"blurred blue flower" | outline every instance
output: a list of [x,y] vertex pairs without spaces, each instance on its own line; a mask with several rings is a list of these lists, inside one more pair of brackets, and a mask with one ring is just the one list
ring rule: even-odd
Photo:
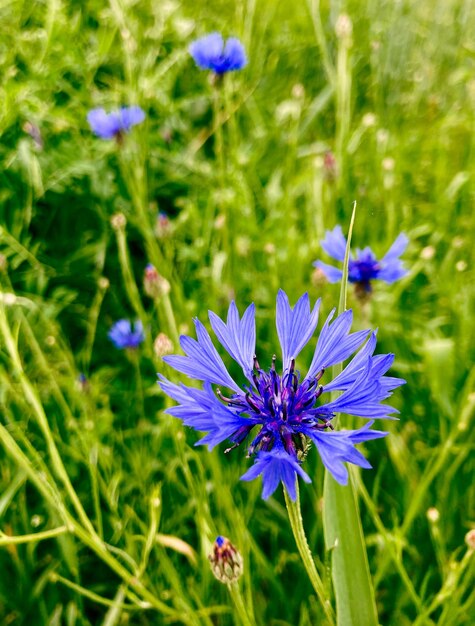
[[123,319],[116,322],[109,331],[108,336],[117,349],[123,349],[130,348],[135,349],[144,341],[145,337],[141,321],[136,321],[133,328],[131,322],[125,319]]
[[[335,310],[330,313],[321,330],[310,366],[305,377],[295,368],[295,359],[311,338],[317,325],[320,299],[311,312],[308,294],[304,294],[292,309],[284,291],[280,290],[277,297],[276,324],[282,351],[282,375],[277,372],[275,355],[269,370],[262,369],[255,355],[256,336],[254,306],[250,304],[241,319],[234,301],[230,305],[226,323],[210,310],[209,315],[210,324],[220,343],[241,367],[248,382],[241,388],[230,375],[202,323],[195,318],[197,340],[183,335],[179,339],[186,356],[175,355],[163,357],[167,364],[191,378],[204,381],[203,389],[172,383],[159,374],[159,383],[163,391],[178,402],[178,406],[167,409],[168,413],[183,420],[184,424],[208,433],[197,444],[208,444],[210,449],[228,439],[234,444],[226,452],[240,445],[255,428],[255,433],[248,446],[248,456],[254,456],[256,463],[240,478],[250,481],[259,475],[263,477],[263,497],[268,498],[282,481],[291,499],[296,499],[296,475],[309,483],[310,478],[301,466],[311,442],[315,444],[324,465],[339,483],[346,484],[349,477],[344,461],[366,468],[371,467],[363,455],[355,448],[355,444],[382,437],[388,433],[370,429],[373,420],[358,430],[333,431],[332,420],[339,412],[371,419],[388,417],[397,410],[382,403],[404,380],[385,376],[394,359],[392,354],[373,356],[376,345],[376,334],[367,330],[350,333],[352,310],[345,311],[331,323]],[[319,382],[328,368],[347,359],[359,348],[358,352],[338,376],[323,386]],[[230,389],[225,396],[219,388],[214,392],[212,385],[218,385]],[[333,401],[325,395],[335,391],[343,392]]]
[[130,131],[131,127],[144,121],[145,117],[144,111],[138,106],[131,106],[129,107],[122,107],[118,110],[108,113],[102,108],[93,109],[88,113],[87,118],[92,131],[98,136],[104,139],[111,139],[119,137]]
[[242,69],[247,63],[244,47],[238,39],[233,37],[228,38],[225,44],[221,34],[215,32],[198,39],[189,45],[189,51],[197,66],[201,69],[214,71],[217,74],[223,74],[227,72]]
[[[377,279],[390,284],[403,277],[408,273],[399,257],[406,249],[408,242],[407,236],[401,233],[396,239],[384,257],[379,261],[370,247],[356,250],[356,256],[350,253],[348,273],[348,282],[355,283],[365,292],[371,292],[371,281]],[[327,254],[337,261],[343,262],[347,243],[339,224],[331,231],[326,231],[325,237],[321,242],[322,247]],[[323,271],[330,284],[340,281],[342,277],[342,270],[318,260],[312,264]]]

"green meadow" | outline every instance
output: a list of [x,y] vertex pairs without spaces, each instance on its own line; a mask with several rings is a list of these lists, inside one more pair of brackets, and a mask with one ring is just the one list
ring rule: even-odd
[[[297,552],[281,487],[263,501],[261,480],[239,481],[251,463],[244,444],[225,455],[226,445],[194,447],[200,435],[163,411],[174,403],[157,386],[157,372],[176,382],[191,383],[162,360],[166,352],[180,353],[179,334],[195,335],[193,317],[207,323],[208,309],[223,317],[234,298],[241,314],[251,301],[256,304],[257,354],[264,369],[280,351],[275,325],[275,298],[281,287],[293,305],[304,292],[322,300],[319,328],[340,299],[340,284],[330,284],[311,264],[318,259],[330,262],[319,241],[339,223],[346,235],[356,201],[352,249],[370,246],[380,259],[401,231],[410,239],[402,258],[409,274],[391,285],[375,280],[372,296],[363,303],[349,283],[347,306],[354,311],[353,329],[378,328],[377,353],[395,353],[391,374],[406,380],[389,401],[400,412],[398,421],[377,421],[375,427],[391,434],[361,447],[373,468],[352,471],[378,616],[382,626],[470,626],[475,623],[474,354],[475,318],[475,2],[471,0],[235,0],[68,0],[0,0],[0,625],[5,626],[153,626],[161,624],[307,626],[329,623]],[[303,464],[313,483],[299,483],[303,525],[327,598],[335,608],[332,551],[324,540],[324,467],[314,447]],[[218,79],[196,67],[187,49],[194,39],[215,31],[241,39],[249,64]],[[140,105],[147,117],[117,141],[94,136],[86,119],[91,108],[116,109],[123,105]],[[229,586],[214,579],[208,558],[217,535],[229,538],[243,556],[243,575]],[[146,340],[135,350],[117,350],[107,333],[119,319],[141,320]],[[146,264],[153,264],[161,277],[156,291],[143,284]],[[315,348],[315,337],[298,357],[297,368],[305,372]],[[344,618],[339,609],[337,626],[373,626],[362,619]],[[366,420],[340,415],[338,427],[361,427]],[[238,381],[243,373],[222,352],[223,358]]]

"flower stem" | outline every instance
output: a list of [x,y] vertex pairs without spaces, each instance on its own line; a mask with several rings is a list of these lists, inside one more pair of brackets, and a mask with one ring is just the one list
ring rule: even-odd
[[291,500],[284,487],[284,495],[292,531],[296,542],[299,553],[312,585],[321,604],[327,619],[327,623],[331,625],[335,624],[334,612],[329,599],[326,597],[324,585],[319,575],[308,544],[303,525],[301,512],[299,490],[297,481],[296,488],[296,492],[297,496],[295,502]]
[[234,582],[227,585],[230,595],[233,601],[240,619],[242,626],[253,626],[253,623],[248,615],[238,583]]

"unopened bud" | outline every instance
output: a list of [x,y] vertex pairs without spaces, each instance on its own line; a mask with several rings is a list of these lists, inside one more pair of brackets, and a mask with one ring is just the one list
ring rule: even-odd
[[0,272],[6,272],[8,267],[8,261],[7,257],[4,254],[0,254]]
[[106,277],[100,277],[98,280],[98,285],[99,289],[104,290],[104,291],[108,289],[110,285],[110,282],[108,278]]
[[145,269],[143,281],[144,291],[150,298],[158,298],[168,294],[170,291],[170,284],[167,279],[160,275],[154,265],[148,264]]
[[236,240],[235,244],[237,253],[241,256],[244,257],[248,256],[250,251],[251,243],[248,237],[244,236],[240,236],[242,237],[237,237]]
[[171,230],[170,219],[169,221],[168,215],[164,212],[158,212],[155,225],[155,235],[159,238],[163,238],[169,235]]
[[214,228],[217,230],[221,230],[224,226],[226,222],[226,218],[224,214],[219,214],[216,218],[214,224]]
[[382,168],[386,171],[393,171],[395,167],[395,160],[391,157],[387,157],[383,159],[382,164]]
[[333,153],[329,150],[325,152],[323,160],[323,166],[325,177],[329,180],[334,180],[337,176],[337,162],[335,157]]
[[163,333],[159,333],[154,342],[153,346],[155,355],[160,358],[166,355],[172,354],[174,350],[173,344],[171,340],[167,335]]
[[222,536],[218,536],[215,541],[213,548],[213,552],[208,556],[211,564],[211,568],[214,575],[221,583],[228,584],[237,581],[243,572],[243,565],[242,556],[228,539]]
[[375,126],[377,119],[375,114],[371,112],[367,112],[363,117],[362,120],[362,124],[367,128],[369,128]]
[[315,268],[312,273],[311,277],[311,281],[314,287],[320,287],[324,285],[328,282],[325,272],[320,268]]
[[434,524],[438,522],[440,518],[440,514],[438,510],[434,507],[431,507],[427,510],[426,515],[429,522],[434,523]]
[[29,121],[27,121],[22,125],[22,130],[30,136],[33,140],[37,148],[40,150],[43,148],[43,141],[40,130],[37,126]]
[[336,36],[340,39],[350,39],[352,34],[352,22],[350,18],[347,14],[341,14],[338,18],[336,22],[335,29]]
[[80,373],[77,378],[76,381],[76,385],[78,390],[82,392],[87,392],[89,389],[89,382],[85,374],[84,373]]
[[9,306],[13,306],[16,302],[16,295],[13,293],[7,292],[9,293],[0,294],[0,296],[3,301],[4,305]]
[[475,529],[472,529],[466,533],[465,537],[465,541],[470,550],[475,550]]
[[32,516],[30,522],[32,527],[35,528],[39,527],[44,521],[44,518],[39,515],[36,514]]
[[293,85],[291,93],[293,98],[298,99],[303,99],[305,95],[305,91],[304,86],[300,83],[296,83],[298,84]]
[[111,218],[111,225],[114,230],[121,230],[125,228],[127,221],[125,215],[122,213],[115,213]]
[[420,253],[420,258],[424,260],[428,260],[432,259],[435,255],[436,250],[434,246],[429,245],[423,248]]

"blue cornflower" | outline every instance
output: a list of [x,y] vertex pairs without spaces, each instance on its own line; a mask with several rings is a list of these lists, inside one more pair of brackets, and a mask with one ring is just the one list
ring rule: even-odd
[[221,34],[216,32],[198,39],[189,45],[189,51],[197,66],[201,69],[214,71],[217,74],[223,74],[227,72],[242,69],[247,63],[246,53],[242,44],[237,38],[233,37],[228,38],[225,44]]
[[102,108],[93,109],[88,113],[87,118],[92,131],[98,136],[104,139],[122,138],[123,134],[129,132],[132,126],[136,125],[144,121],[145,117],[144,111],[138,106],[132,106],[128,107],[122,107],[118,110],[108,113]]
[[144,341],[145,337],[141,321],[136,321],[133,328],[131,322],[125,319],[123,319],[116,322],[109,331],[108,336],[117,349],[124,349],[128,348],[135,349]]
[[[352,310],[342,313],[331,323],[335,310],[330,313],[321,330],[310,366],[305,377],[296,369],[296,358],[313,335],[318,322],[319,300],[311,312],[308,294],[304,294],[292,309],[286,294],[281,289],[277,295],[276,326],[282,350],[282,374],[277,372],[275,355],[269,370],[261,369],[255,353],[256,338],[254,304],[249,305],[241,319],[234,301],[230,305],[226,323],[210,310],[209,319],[213,330],[222,346],[241,367],[248,382],[241,388],[230,375],[202,323],[195,318],[197,340],[184,336],[180,336],[180,344],[186,356],[173,355],[163,357],[167,364],[191,378],[204,381],[203,389],[172,383],[159,374],[159,383],[163,391],[180,403],[166,411],[196,430],[209,433],[197,443],[207,444],[210,449],[228,439],[234,444],[226,452],[238,446],[256,429],[248,444],[248,455],[255,458],[254,464],[241,478],[249,481],[263,474],[263,497],[268,498],[282,481],[291,499],[296,500],[296,474],[309,483],[310,478],[301,466],[311,442],[315,444],[324,465],[339,483],[347,484],[348,476],[344,461],[366,468],[372,467],[354,444],[385,436],[386,432],[370,430],[373,420],[358,430],[333,431],[332,420],[338,412],[369,418],[388,418],[396,409],[380,403],[391,395],[392,390],[404,383],[401,379],[385,376],[394,359],[392,354],[373,356],[376,345],[376,334],[366,330],[350,333]],[[322,385],[320,381],[329,367],[346,359],[361,348],[346,367],[334,380]],[[342,391],[338,398],[326,400],[331,391]],[[214,391],[212,385],[229,388],[229,392]]]
[[[356,256],[350,253],[348,273],[349,282],[354,283],[363,292],[371,292],[371,281],[377,279],[390,284],[400,279],[408,273],[399,257],[407,247],[408,239],[402,232],[396,239],[384,257],[379,261],[370,247],[356,250]],[[331,231],[326,231],[325,237],[321,242],[322,247],[327,254],[338,261],[343,262],[347,243],[339,224]],[[323,271],[330,283],[336,283],[342,279],[342,270],[318,260],[312,264]]]

